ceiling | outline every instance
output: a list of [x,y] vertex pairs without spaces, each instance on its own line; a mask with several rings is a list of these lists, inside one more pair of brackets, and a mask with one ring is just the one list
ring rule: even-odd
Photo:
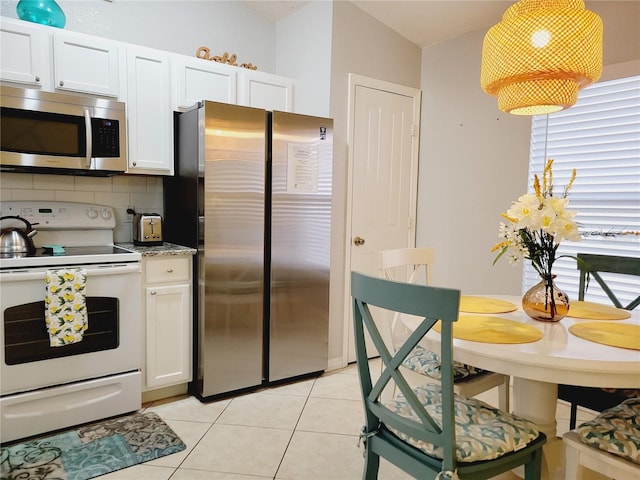
[[353,3],[415,44],[421,47],[431,45],[483,28],[487,29],[500,21],[504,12],[515,1],[509,0],[488,0],[410,1],[359,1]]
[[[516,0],[333,0],[337,1],[349,1],[420,47],[431,45],[480,29],[487,29],[500,21],[504,12]],[[278,21],[310,3],[312,1],[272,0],[246,1],[249,6],[273,21]],[[635,14],[638,22],[638,0],[586,0],[585,5],[590,9],[601,15],[606,26],[607,22],[605,16],[613,14],[625,14],[622,10]]]

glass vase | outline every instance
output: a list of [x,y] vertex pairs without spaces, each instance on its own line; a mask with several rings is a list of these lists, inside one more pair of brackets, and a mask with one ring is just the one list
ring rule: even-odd
[[53,0],[20,0],[16,7],[18,17],[22,20],[60,28],[64,28],[66,21],[66,17],[60,6]]
[[566,293],[559,289],[554,283],[555,275],[550,275],[546,276],[542,276],[540,282],[529,289],[524,295],[522,299],[522,306],[524,311],[532,318],[536,320],[548,322],[555,322],[559,321],[566,316],[569,310],[569,298]]

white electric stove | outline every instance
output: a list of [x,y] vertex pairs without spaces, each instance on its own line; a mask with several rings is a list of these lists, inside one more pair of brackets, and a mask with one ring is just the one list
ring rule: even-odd
[[[0,441],[6,442],[136,410],[141,407],[141,254],[114,245],[115,211],[109,206],[67,202],[9,201],[0,205],[2,216],[19,216],[29,221],[38,232],[33,238],[36,249],[32,254],[3,254],[0,260],[0,377]],[[45,273],[61,268],[82,268],[86,273],[86,299],[89,327],[80,342],[58,347],[51,347],[44,319]],[[3,229],[11,225],[9,219],[1,221]],[[15,226],[25,227],[18,220]],[[45,244],[56,248],[42,248]]]

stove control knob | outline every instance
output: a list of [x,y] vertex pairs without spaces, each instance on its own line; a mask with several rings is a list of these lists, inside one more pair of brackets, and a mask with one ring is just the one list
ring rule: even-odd
[[111,211],[109,210],[103,210],[100,215],[102,219],[107,220],[111,219],[112,215]]
[[96,219],[98,216],[98,212],[94,209],[92,208],[88,210],[87,215],[90,219]]

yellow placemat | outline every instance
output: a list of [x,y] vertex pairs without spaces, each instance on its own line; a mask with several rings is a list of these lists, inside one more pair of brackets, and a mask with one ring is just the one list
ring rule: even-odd
[[568,330],[574,335],[593,342],[616,347],[636,350],[640,350],[640,325],[600,322],[585,322],[571,325]]
[[[453,337],[459,339],[485,343],[508,344],[528,343],[540,340],[544,336],[541,331],[530,325],[523,324],[512,320],[489,316],[479,315],[461,315],[453,325]],[[441,323],[439,320],[434,327],[435,331],[441,332]]]
[[585,301],[571,301],[569,311],[567,316],[575,318],[582,318],[594,320],[619,320],[626,319],[631,317],[631,313],[627,310],[621,309],[606,305]]
[[481,313],[494,314],[511,312],[517,310],[517,306],[510,302],[502,300],[476,296],[461,295],[460,312],[471,313]]

